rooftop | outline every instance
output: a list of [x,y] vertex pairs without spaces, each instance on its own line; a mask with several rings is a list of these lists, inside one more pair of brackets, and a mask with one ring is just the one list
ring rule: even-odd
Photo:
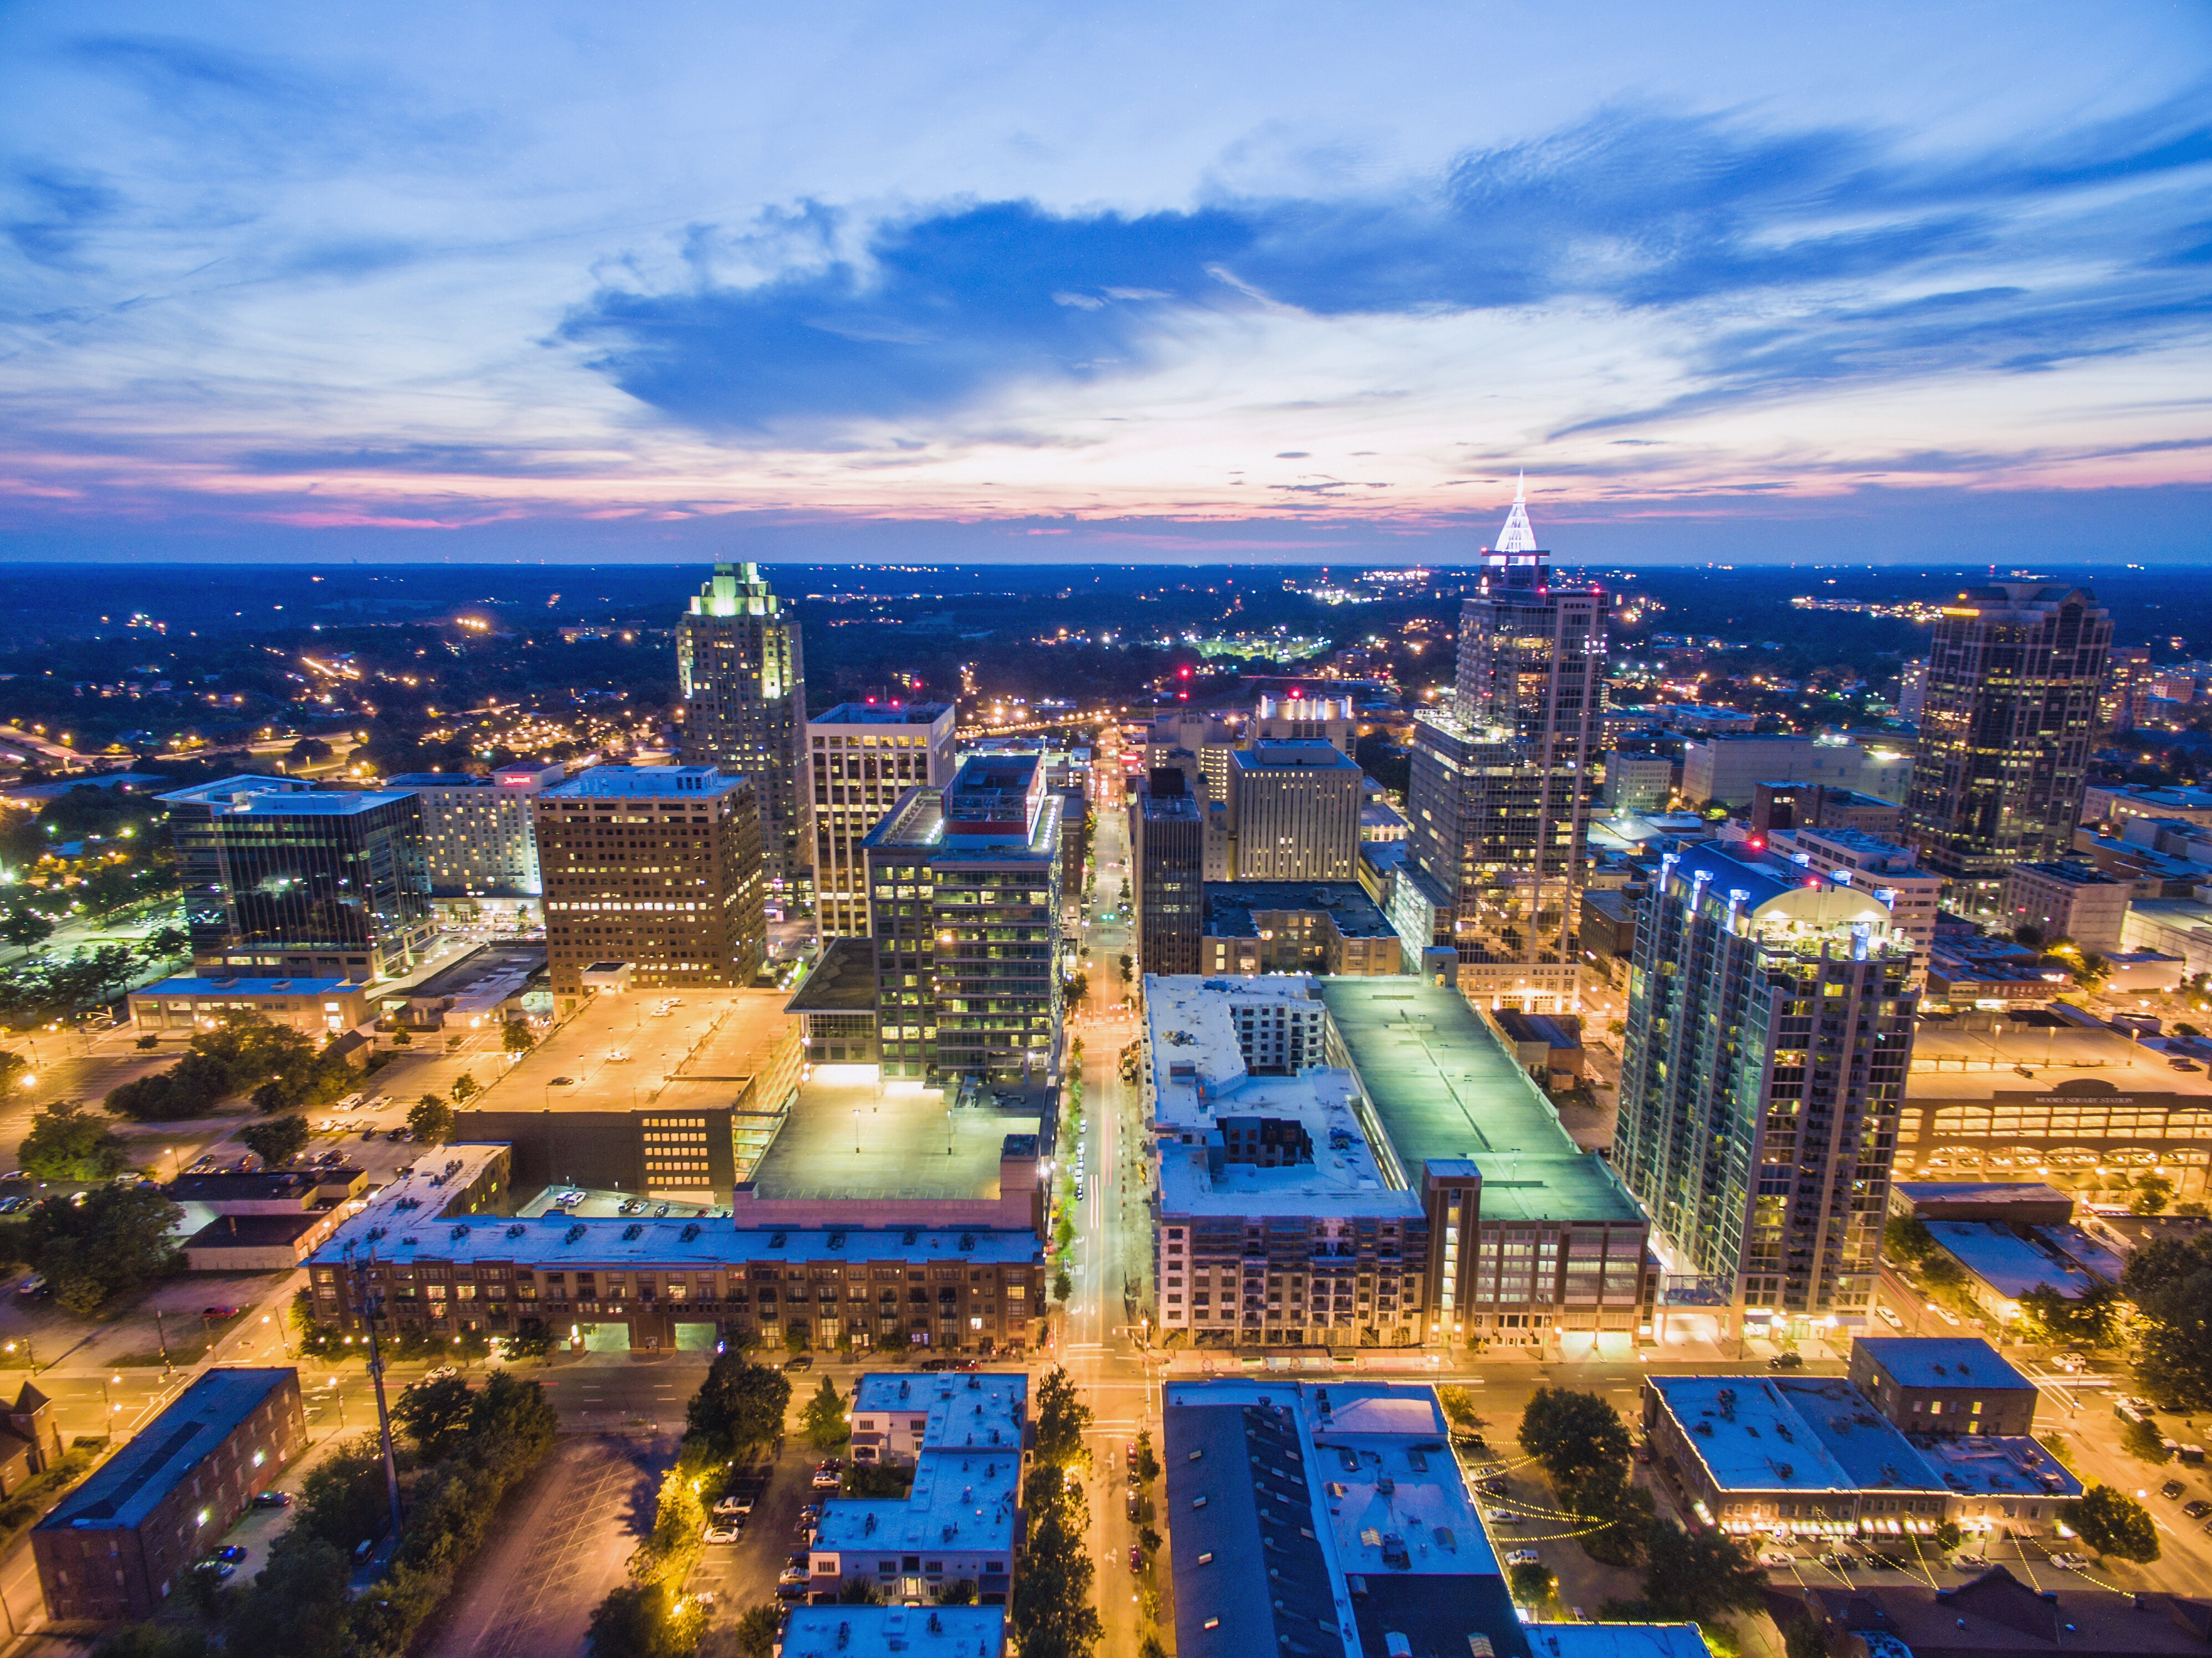
[[1327,883],[1267,882],[1207,882],[1203,886],[1205,936],[1218,938],[1257,938],[1261,926],[1259,912],[1308,912],[1328,914],[1340,934],[1349,939],[1393,937],[1394,930],[1387,917],[1356,882]]
[[629,1112],[653,1108],[659,1093],[672,1083],[684,1081],[729,1082],[725,1104],[735,1102],[744,1078],[755,1075],[797,1023],[785,1010],[785,993],[771,990],[686,989],[678,996],[636,992],[587,998],[575,1016],[560,1024],[467,1103],[470,1110]]
[[840,937],[829,940],[820,957],[786,1005],[786,1011],[794,1014],[874,1013],[877,1003],[875,940],[864,937]]
[[1534,1658],[1711,1658],[1711,1654],[1696,1624],[1635,1624],[1590,1623],[1539,1624],[1527,1631]]
[[718,797],[751,787],[750,778],[706,766],[613,767],[593,767],[577,776],[544,791],[540,798],[548,800],[659,799],[675,796]]
[[311,793],[314,785],[297,778],[246,774],[231,776],[162,794],[155,798],[167,804],[214,804],[231,801],[242,795],[260,792]]
[[417,799],[414,792],[406,790],[378,789],[348,792],[283,793],[255,793],[236,796],[223,810],[224,817],[343,817],[360,815]]
[[134,1529],[144,1522],[180,1479],[250,1418],[276,1390],[296,1380],[295,1370],[286,1368],[223,1368],[207,1371],[41,1520],[37,1529]]
[[2038,1441],[2028,1436],[1923,1435],[1912,1439],[1915,1448],[1947,1488],[1961,1495],[1996,1494],[2002,1496],[2079,1497],[2084,1491],[2081,1482],[2067,1470]]
[[1638,1222],[1642,1213],[1601,1158],[1580,1150],[1561,1125],[1557,1114],[1501,1042],[1458,993],[1413,975],[1314,979],[1352,1061],[1355,1074],[1402,1168],[1413,1176],[1430,1160],[1472,1159],[1482,1170],[1481,1215],[1485,1222],[1551,1220]]
[[848,726],[929,726],[953,712],[952,704],[938,702],[897,703],[848,702],[839,704],[806,721],[810,727]]
[[914,1482],[905,1499],[833,1499],[824,1502],[812,1546],[816,1552],[896,1549],[946,1548],[964,1551],[1012,1551],[1023,1455],[1018,1438],[1004,1448],[924,1449],[917,1457]]
[[2078,1266],[2024,1239],[2009,1228],[1996,1223],[1940,1221],[1927,1223],[1937,1242],[1965,1267],[2008,1301],[2015,1301],[2041,1285],[2049,1285],[2068,1298],[2076,1298],[2094,1287],[2096,1281]]
[[854,1658],[857,1655],[902,1652],[912,1658],[999,1658],[1005,1647],[1006,1609],[1003,1606],[794,1606],[788,1613],[781,1639],[781,1658]]
[[1947,1388],[1976,1385],[2018,1390],[2030,1389],[2034,1384],[1981,1338],[1858,1337],[1854,1343],[1855,1351],[1866,1352],[1900,1386],[1917,1388]]
[[160,981],[131,992],[132,995],[182,997],[324,995],[364,989],[363,983],[344,979],[293,978],[218,978],[183,976]]
[[368,1248],[372,1230],[383,1234],[373,1240],[378,1259],[405,1265],[415,1260],[483,1260],[548,1270],[599,1265],[652,1268],[703,1269],[762,1262],[806,1262],[842,1258],[855,1261],[968,1260],[977,1265],[1019,1265],[1042,1260],[1042,1246],[1033,1231],[915,1228],[850,1229],[738,1229],[726,1220],[578,1218],[554,1211],[528,1222],[493,1217],[465,1221],[441,1220],[427,1206],[399,1217],[376,1208],[349,1223],[311,1259],[318,1264],[337,1264],[349,1243]]
[[1650,1376],[1645,1381],[1680,1427],[1717,1487],[1722,1491],[1842,1493],[1869,1489],[1929,1491],[1942,1489],[1941,1481],[1905,1437],[1846,1382],[1832,1378],[1786,1381],[1747,1375],[1709,1376]]
[[1357,762],[1330,742],[1316,738],[1261,739],[1249,748],[1231,750],[1230,759],[1232,768],[1242,773],[1293,769],[1358,770]]
[[230,1248],[250,1248],[289,1246],[325,1224],[328,1214],[304,1211],[300,1213],[231,1215],[220,1216],[185,1239],[184,1247],[189,1250]]
[[2057,1187],[2034,1181],[1894,1181],[1892,1190],[1917,1210],[1925,1205],[1936,1212],[1948,1205],[1969,1204],[1977,1206],[2018,1206],[2032,1211],[2061,1204],[2070,1214],[2073,1197]]
[[1019,1448],[1023,1440],[1030,1381],[1026,1372],[988,1371],[961,1373],[871,1373],[860,1378],[850,1407],[852,1413],[895,1413],[908,1417],[927,1412],[921,1445],[927,1449]]
[[284,1169],[249,1172],[228,1171],[182,1175],[162,1188],[164,1197],[179,1203],[254,1200],[273,1201],[304,1199],[328,1180],[335,1183],[349,1182],[362,1175],[362,1169],[349,1167],[341,1169]]
[[1817,1587],[1808,1595],[1836,1627],[1885,1642],[1884,1651],[1905,1650],[1916,1658],[1966,1658],[1967,1654],[2012,1658],[2035,1653],[2064,1653],[2077,1658],[2154,1658],[2158,1655],[2203,1653],[2212,1601],[2158,1594],[2118,1594],[2071,1576],[2057,1580],[2063,1588],[2039,1590],[1996,1564],[1972,1582],[1954,1588],[1933,1588],[1908,1582],[1849,1588]]
[[975,1108],[954,1108],[945,1090],[913,1084],[878,1084],[873,1066],[828,1066],[817,1068],[799,1092],[787,1122],[755,1171],[750,1187],[759,1197],[779,1199],[994,1199],[1000,1196],[1000,1165],[1009,1135],[1036,1135],[1042,1120],[1035,1114]]

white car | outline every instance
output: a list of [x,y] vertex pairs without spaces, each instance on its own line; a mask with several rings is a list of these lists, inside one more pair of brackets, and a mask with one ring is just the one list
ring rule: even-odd
[[1887,1304],[1877,1304],[1875,1310],[1878,1315],[1893,1329],[1902,1329],[1902,1320],[1899,1314]]
[[1508,1509],[1499,1509],[1491,1513],[1487,1517],[1492,1524],[1510,1526],[1522,1524],[1525,1517],[1519,1513]]
[[1952,1327],[1960,1327],[1962,1321],[1959,1315],[1947,1308],[1930,1303],[1928,1309],[1934,1315]]
[[2091,1564],[2087,1556],[2070,1552],[2051,1555],[2048,1562],[2053,1566],[2063,1570],[2078,1571],[2087,1569]]
[[703,1542],[711,1545],[726,1545],[737,1543],[742,1534],[738,1527],[709,1523],[702,1531]]
[[1506,1564],[1510,1566],[1534,1565],[1542,1564],[1540,1552],[1533,1549],[1524,1548],[1510,1552],[1506,1558]]
[[1770,1550],[1761,1552],[1759,1558],[1762,1565],[1787,1567],[1795,1564],[1796,1557],[1785,1550]]

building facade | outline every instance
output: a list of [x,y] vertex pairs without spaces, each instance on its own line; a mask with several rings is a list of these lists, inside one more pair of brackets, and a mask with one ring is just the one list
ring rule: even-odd
[[1392,921],[1356,882],[1328,884],[1237,882],[1206,884],[1203,890],[1204,925],[1194,970],[1210,974],[1314,973],[1330,975],[1397,975],[1406,970],[1401,942]]
[[765,958],[764,872],[757,797],[747,779],[720,774],[710,766],[594,768],[535,796],[532,808],[545,889],[547,949],[554,996],[572,1000],[585,993],[586,971],[600,964],[628,965],[629,982],[638,987],[750,987]]
[[158,797],[170,808],[173,840],[183,878],[195,971],[204,977],[344,977],[362,981],[401,976],[414,967],[434,931],[420,806],[416,795],[404,791],[323,792],[284,780],[237,777]]
[[1364,778],[1358,768],[1340,749],[1322,739],[1263,740],[1231,753],[1229,776],[1237,880],[1347,882],[1356,878]]
[[878,1023],[884,1077],[925,1078],[965,1073],[994,1083],[1024,1083],[1046,1074],[1057,1051],[1063,1002],[1059,966],[1062,796],[1049,790],[1037,756],[981,756],[963,762],[951,786],[911,789],[864,840],[878,992]]
[[1908,834],[1920,849],[1922,865],[1951,882],[1958,908],[1988,914],[1997,903],[2005,872],[2014,864],[2060,858],[2069,849],[2080,813],[2089,749],[2096,732],[2113,624],[2087,589],[2014,581],[1968,589],[1943,610],[1935,628],[1908,807]]
[[2004,874],[1999,903],[1999,925],[2008,932],[2030,927],[2045,944],[2068,938],[2085,954],[2109,954],[2120,951],[2134,886],[2080,859],[2014,864]]
[[541,874],[530,803],[538,793],[566,779],[567,765],[529,762],[501,767],[489,775],[434,773],[402,774],[388,780],[387,787],[413,792],[420,799],[426,861],[434,900],[533,899],[542,893]]
[[684,708],[680,756],[687,766],[705,766],[748,780],[757,796],[766,879],[779,894],[811,883],[813,861],[812,790],[809,780],[802,637],[799,622],[786,612],[756,563],[720,564],[677,623],[678,680]]
[[1856,1326],[1869,1314],[1913,1032],[1912,944],[1873,895],[1766,854],[1711,844],[1667,853],[1638,921],[1621,1075],[1615,1166],[1650,1213],[1680,1292],[1723,1316],[1723,1326],[1829,1318]]
[[945,786],[954,775],[954,708],[948,703],[889,704],[848,702],[806,722],[813,805],[812,859],[817,938],[866,938],[870,931],[866,862],[860,848],[866,835],[909,788]]
[[1194,780],[1180,768],[1163,767],[1150,771],[1129,799],[1130,839],[1139,970],[1145,973],[1185,974],[1200,971],[1200,942],[1204,920],[1203,888],[1205,813]]

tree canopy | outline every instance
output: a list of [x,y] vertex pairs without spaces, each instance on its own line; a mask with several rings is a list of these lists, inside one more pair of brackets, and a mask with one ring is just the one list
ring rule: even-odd
[[25,1258],[51,1281],[57,1301],[73,1312],[86,1315],[115,1297],[138,1292],[182,1264],[172,1232],[184,1212],[154,1187],[106,1187],[92,1191],[81,1206],[54,1197],[33,1206],[21,1228]]
[[2191,1410],[2212,1406],[2212,1236],[2187,1239],[2157,1237],[2134,1252],[2126,1262],[2120,1289],[2136,1309],[2135,1357],[2137,1376],[2147,1393]]
[[1703,1624],[1716,1621],[1729,1612],[1750,1612],[1763,1609],[1766,1579],[1763,1571],[1743,1546],[1718,1530],[1686,1531],[1669,1520],[1652,1524],[1646,1544],[1649,1563],[1644,1588],[1646,1602],[1660,1619],[1681,1619]]
[[847,1412],[848,1401],[839,1394],[830,1378],[823,1376],[814,1394],[809,1400],[803,1412],[803,1426],[809,1442],[817,1449],[830,1449],[850,1438],[850,1425]]
[[19,1147],[20,1164],[27,1174],[42,1180],[90,1181],[109,1178],[129,1166],[122,1142],[101,1119],[92,1115],[74,1101],[61,1101],[34,1114],[32,1127]]
[[687,1410],[687,1430],[723,1458],[771,1441],[782,1432],[792,1392],[791,1382],[781,1371],[750,1363],[739,1353],[725,1353],[717,1357]]
[[1039,1461],[1061,1469],[1078,1462],[1088,1466],[1089,1452],[1084,1436],[1092,1423],[1092,1413],[1063,1367],[1055,1365],[1040,1379],[1036,1389],[1036,1455]]
[[2160,1547],[2154,1520],[2142,1503],[2108,1485],[2100,1484],[2090,1485],[2077,1505],[2071,1522],[2086,1545],[2094,1552],[2139,1563],[2152,1563],[2160,1558]]
[[1598,1394],[1540,1386],[1525,1408],[1519,1434],[1521,1444],[1539,1461],[1565,1498],[1595,1475],[1617,1473],[1627,1466],[1632,1446],[1628,1430],[1613,1407]]

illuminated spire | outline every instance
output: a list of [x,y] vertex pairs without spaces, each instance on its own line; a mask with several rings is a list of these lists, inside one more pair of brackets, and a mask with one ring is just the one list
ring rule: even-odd
[[1500,554],[1531,553],[1540,550],[1525,506],[1525,471],[1516,477],[1516,495],[1507,519],[1497,539],[1492,550]]

